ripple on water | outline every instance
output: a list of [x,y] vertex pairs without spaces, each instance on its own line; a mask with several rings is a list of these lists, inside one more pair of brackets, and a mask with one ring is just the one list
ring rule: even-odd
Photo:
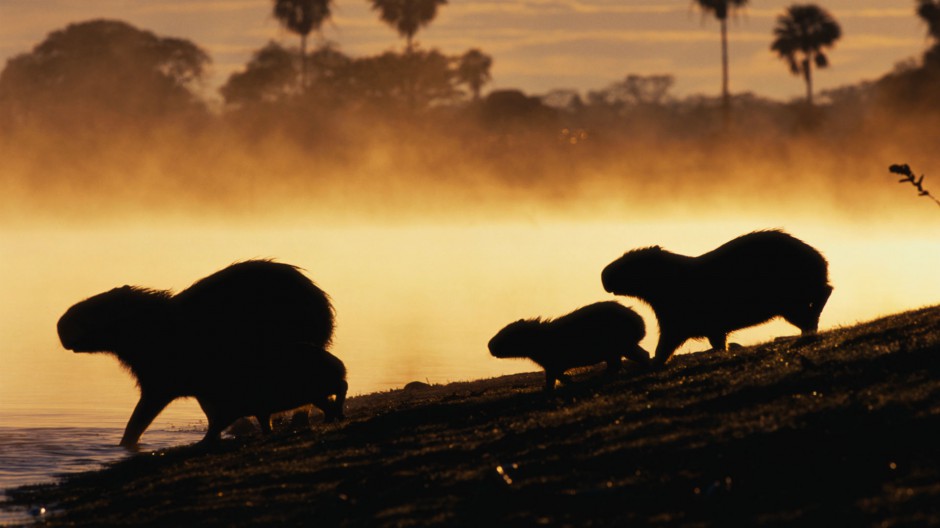
[[[25,427],[21,428],[0,426],[0,491],[25,485],[55,482],[58,477],[72,473],[96,470],[128,456],[128,451],[118,445],[123,431],[119,428],[55,427]],[[197,442],[205,432],[204,426],[193,424],[189,426],[147,430],[141,445],[142,450],[154,450]],[[12,510],[0,507],[0,525],[17,524],[36,518],[44,505],[37,505],[28,509],[19,508]]]

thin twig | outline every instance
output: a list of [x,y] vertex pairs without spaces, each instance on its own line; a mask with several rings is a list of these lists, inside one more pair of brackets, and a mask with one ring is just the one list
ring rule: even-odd
[[940,207],[940,201],[928,191],[924,189],[922,184],[924,179],[924,175],[921,175],[918,179],[907,163],[902,165],[901,165],[896,164],[889,166],[889,172],[902,175],[906,177],[897,181],[900,183],[909,182],[918,190],[918,195],[927,197],[934,201]]

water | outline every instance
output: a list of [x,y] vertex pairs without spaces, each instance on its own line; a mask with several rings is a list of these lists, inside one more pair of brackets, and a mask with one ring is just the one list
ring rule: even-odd
[[[138,225],[76,228],[21,228],[0,230],[0,457],[0,489],[51,480],[63,473],[93,469],[127,455],[116,445],[138,396],[132,378],[108,355],[73,354],[60,347],[54,323],[69,305],[123,283],[177,290],[239,259],[272,257],[301,266],[332,297],[337,313],[337,328],[333,351],[347,364],[351,395],[399,387],[413,380],[441,383],[535,370],[531,362],[493,359],[486,350],[487,340],[506,323],[524,317],[561,315],[585,304],[611,298],[600,286],[599,271],[629,248],[657,244],[680,253],[699,254],[752,229],[780,226],[822,250],[829,260],[834,292],[820,322],[824,329],[940,302],[940,283],[933,279],[940,266],[940,239],[930,225],[908,226],[797,221],[769,214],[764,218],[743,220],[695,219],[671,222],[528,222],[456,225],[326,226],[300,221],[290,225],[246,226]],[[171,405],[142,437],[145,450],[197,442],[204,427],[203,415],[194,401],[182,400]],[[797,331],[780,321],[731,335],[731,341],[748,344]],[[654,349],[658,333],[651,310],[635,300],[620,299],[642,313],[650,332],[643,346]],[[707,349],[705,342],[689,342],[683,351]]]
[[[5,489],[23,485],[48,483],[53,479],[73,473],[96,470],[111,462],[117,461],[127,456],[129,452],[117,445],[124,429],[115,427],[12,427],[0,426],[0,488]],[[141,447],[145,452],[198,441],[204,432],[205,427],[195,424],[188,428],[171,428],[157,427],[148,431],[147,440]],[[24,508],[0,509],[0,525],[24,523],[42,518],[42,508],[54,509],[53,504],[37,504]]]

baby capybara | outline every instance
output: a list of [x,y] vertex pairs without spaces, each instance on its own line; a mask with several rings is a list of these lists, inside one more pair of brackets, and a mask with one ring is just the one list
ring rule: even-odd
[[346,380],[346,370],[343,362],[329,352],[306,343],[282,345],[272,353],[264,353],[262,361],[255,362],[251,369],[237,369],[227,381],[231,388],[214,393],[206,394],[198,401],[208,416],[212,412],[223,429],[243,416],[256,416],[263,432],[270,432],[271,414],[309,404],[313,404],[322,410],[328,423],[344,418],[343,407],[348,388]]
[[647,302],[656,314],[660,328],[660,338],[655,353],[654,365],[662,366],[679,346],[689,338],[706,337],[715,350],[725,350],[728,333],[765,322],[779,315],[808,335],[817,330],[820,315],[832,291],[828,278],[828,264],[824,257],[812,247],[782,231],[771,230],[748,233],[696,258],[669,252],[658,246],[634,250],[608,265],[601,274],[604,289],[615,294],[637,297]]
[[609,301],[588,305],[564,316],[551,320],[534,319],[517,321],[506,326],[489,341],[488,347],[493,356],[499,358],[529,358],[542,367],[546,374],[545,391],[553,391],[557,379],[568,383],[572,380],[564,373],[568,369],[607,362],[607,372],[615,372],[620,369],[622,357],[644,363],[649,362],[649,354],[638,345],[645,335],[645,326],[641,317],[632,310],[615,302]]
[[122,436],[121,445],[134,446],[151,422],[171,401],[179,397],[194,396],[206,414],[208,421],[207,441],[215,440],[237,418],[254,415],[265,425],[270,414],[309,403],[320,405],[329,420],[342,418],[342,404],[346,395],[345,368],[340,360],[326,351],[333,334],[333,310],[327,295],[294,266],[263,260],[251,260],[233,265],[203,279],[179,293],[124,286],[81,301],[69,309],[58,322],[58,332],[63,346],[76,352],[111,352],[135,377],[142,394]]

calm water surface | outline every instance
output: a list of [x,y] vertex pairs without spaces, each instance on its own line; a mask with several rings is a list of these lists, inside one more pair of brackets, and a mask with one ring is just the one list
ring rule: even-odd
[[[492,359],[486,349],[487,340],[504,324],[523,317],[562,315],[584,304],[612,298],[600,287],[600,269],[628,249],[657,244],[679,253],[699,254],[752,229],[780,226],[818,248],[828,257],[835,291],[822,318],[822,328],[847,325],[884,314],[940,302],[940,283],[932,279],[940,265],[940,238],[930,229],[841,225],[821,227],[819,222],[788,222],[771,216],[757,221],[694,220],[671,223],[535,222],[506,224],[363,226],[323,227],[314,223],[263,227],[152,227],[144,225],[73,229],[10,229],[0,232],[0,384],[0,488],[47,481],[61,473],[91,469],[126,455],[116,445],[138,396],[133,381],[110,356],[68,353],[58,342],[54,324],[73,302],[127,283],[179,291],[196,280],[237,260],[270,257],[302,267],[333,299],[338,317],[333,351],[348,365],[351,395],[399,387],[413,380],[441,383],[535,370],[530,362]],[[204,417],[193,401],[183,400],[172,404],[143,436],[144,447],[153,449],[198,441]],[[733,335],[731,340],[747,344],[797,331],[779,321]],[[644,346],[653,349],[658,333],[651,311],[636,300],[620,299],[643,314],[650,332]],[[686,344],[685,351],[708,348],[705,342]]]

